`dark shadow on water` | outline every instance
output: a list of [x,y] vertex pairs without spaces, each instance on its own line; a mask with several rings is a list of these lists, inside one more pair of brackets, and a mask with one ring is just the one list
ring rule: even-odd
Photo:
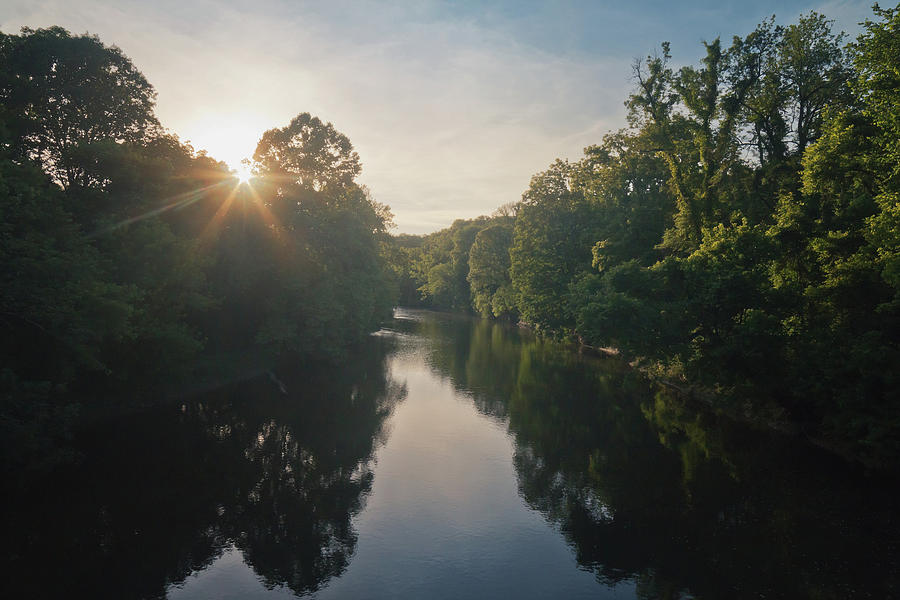
[[76,440],[83,460],[7,493],[3,525],[6,554],[0,597],[56,598],[71,597],[157,598],[234,547],[267,588],[284,587],[299,595],[312,594],[348,568],[358,545],[354,524],[373,488],[373,453],[387,439],[386,420],[407,389],[390,378],[387,362],[393,355],[420,362],[474,403],[482,415],[507,429],[514,443],[513,462],[521,498],[553,527],[547,535],[562,535],[573,550],[572,567],[592,572],[601,588],[627,582],[640,599],[722,598],[887,598],[900,596],[900,525],[891,481],[861,473],[839,459],[787,437],[754,430],[679,401],[655,389],[620,361],[581,355],[571,347],[537,339],[526,331],[472,319],[422,312],[403,312],[358,355],[341,369],[286,367],[181,403],[96,423]]
[[211,563],[233,544],[267,587],[286,586],[299,595],[311,592],[345,570],[358,543],[351,519],[362,510],[373,483],[371,464],[375,448],[386,440],[385,420],[406,390],[388,377],[385,361],[390,343],[374,339],[370,347],[341,369],[308,369],[292,366],[174,405],[133,414],[79,433],[78,448],[84,457],[79,465],[65,467],[13,494],[3,521],[7,570],[1,589],[3,597],[164,598],[166,588]]

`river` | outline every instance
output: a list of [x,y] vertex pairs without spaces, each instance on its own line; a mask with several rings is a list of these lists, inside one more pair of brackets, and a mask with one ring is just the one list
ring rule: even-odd
[[451,315],[398,309],[393,319],[341,368],[290,366],[183,401],[94,424],[74,440],[78,458],[38,484],[7,493],[11,507],[6,513],[6,597],[172,598],[610,598],[900,598],[900,522],[889,484],[801,441],[755,430],[693,407],[652,386],[618,360],[587,355],[510,326]]

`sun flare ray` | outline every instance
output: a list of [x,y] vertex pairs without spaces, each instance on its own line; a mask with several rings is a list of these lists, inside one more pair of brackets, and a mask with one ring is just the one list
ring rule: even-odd
[[204,240],[218,229],[221,223],[227,215],[236,196],[239,186],[235,186],[231,190],[228,195],[217,210],[210,221],[199,236],[200,240]]
[[251,184],[249,188],[253,201],[252,203],[260,215],[266,225],[275,232],[280,228],[280,223],[276,216],[257,193]]
[[153,217],[168,211],[183,208],[200,200],[210,191],[225,184],[227,182],[219,182],[161,200],[164,202],[170,202],[168,204],[133,217],[122,220],[94,233],[91,237],[102,235],[133,223]]

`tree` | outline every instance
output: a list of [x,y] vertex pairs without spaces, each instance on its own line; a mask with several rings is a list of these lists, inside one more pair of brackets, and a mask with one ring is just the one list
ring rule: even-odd
[[153,113],[156,95],[154,89],[118,47],[106,47],[96,36],[87,35],[73,36],[60,26],[35,30],[23,28],[20,35],[0,34],[0,99],[5,108],[13,146],[19,155],[39,161],[54,181],[66,188],[100,183],[95,178],[87,177],[84,168],[74,157],[77,152],[86,152],[91,145],[108,142],[137,143],[159,133],[161,127]]
[[601,272],[622,262],[635,259],[647,267],[663,257],[664,253],[658,245],[673,216],[673,208],[667,182],[669,173],[665,161],[656,156],[650,139],[642,133],[621,131],[606,136],[602,144],[585,148],[585,156],[578,171],[579,183],[584,189],[585,196],[597,212],[596,220],[599,236],[593,248],[593,265]]
[[514,312],[514,306],[510,306],[504,298],[511,294],[511,283],[509,273],[510,263],[509,250],[512,243],[513,224],[505,220],[488,226],[477,233],[469,254],[467,279],[471,289],[472,302],[476,310],[484,317],[500,317]]
[[343,354],[348,344],[355,342],[374,329],[389,312],[393,300],[390,296],[390,275],[381,250],[392,215],[387,207],[375,201],[367,189],[354,182],[361,169],[359,158],[347,137],[308,113],[299,114],[286,128],[265,131],[253,156],[259,176],[253,189],[238,192],[246,206],[253,207],[254,212],[233,222],[228,233],[243,250],[221,265],[223,280],[228,281],[231,261],[243,266],[241,282],[227,283],[222,292],[229,297],[229,311],[238,314],[253,306],[255,318],[238,338],[245,341],[247,337],[276,352],[335,359]]
[[0,324],[5,332],[0,338],[0,433],[3,463],[43,455],[64,437],[77,412],[79,403],[63,397],[67,387],[90,373],[104,372],[108,367],[102,347],[131,335],[130,322],[134,311],[132,291],[106,280],[101,258],[63,206],[61,192],[46,176],[31,164],[18,164],[6,157],[0,157]]
[[577,166],[558,160],[548,170],[533,176],[529,189],[524,194],[515,223],[513,243],[510,250],[512,287],[517,296],[519,310],[524,321],[548,332],[567,332],[575,327],[575,310],[571,302],[569,286],[582,276],[590,272],[591,249],[601,235],[595,208],[585,199],[583,189],[578,185]]
[[791,126],[792,134],[792,145],[797,156],[802,156],[807,147],[817,138],[821,129],[823,113],[827,107],[846,97],[846,85],[850,76],[843,43],[844,33],[834,34],[831,29],[833,22],[817,12],[812,12],[799,18],[797,23],[785,27],[779,50],[779,71],[788,91],[787,119]]
[[359,158],[348,138],[336,130],[331,123],[325,123],[307,113],[300,113],[287,127],[271,129],[265,132],[258,143],[253,159],[262,175],[277,182],[292,182],[306,189],[321,190],[330,185],[345,186],[351,184],[361,171]]
[[741,97],[741,125],[739,133],[741,147],[757,168],[754,172],[749,186],[753,193],[742,206],[743,214],[755,222],[769,221],[779,196],[790,195],[796,200],[799,195],[799,175],[801,159],[807,147],[820,135],[824,112],[830,106],[842,106],[849,102],[847,83],[851,74],[843,44],[843,34],[832,32],[833,22],[818,13],[812,12],[800,17],[797,23],[785,27],[774,25],[774,17],[762,23],[744,39],[736,37],[727,53],[728,66],[727,79],[731,88],[745,90]]
[[725,87],[726,63],[720,40],[709,43],[704,43],[706,54],[699,69],[689,66],[684,67],[675,75],[668,66],[669,44],[664,43],[662,56],[648,57],[643,66],[639,63],[633,67],[638,87],[627,103],[631,126],[642,128],[669,169],[669,186],[677,208],[674,218],[674,226],[665,235],[664,246],[673,251],[688,251],[696,248],[701,241],[703,227],[728,214],[732,204],[730,178],[734,175],[738,157],[735,134],[738,126],[738,112],[745,88],[729,90]]
[[288,355],[303,359],[334,359],[377,327],[392,305],[381,249],[391,220],[390,211],[354,180],[361,167],[347,137],[304,112],[286,128],[267,131],[257,151],[259,178],[250,186],[236,186],[226,167],[162,131],[153,113],[154,90],[121,51],[87,35],[74,37],[59,27],[0,36],[0,271],[0,322],[7,332],[0,344],[0,438],[27,453],[33,439],[67,430],[79,405],[97,407],[126,382],[129,390],[159,397],[181,375],[196,372],[196,358],[206,342],[208,353],[237,351],[273,361]]
[[411,277],[419,283],[418,288],[426,305],[438,308],[470,312],[472,308],[472,293],[468,277],[470,265],[470,251],[479,232],[492,223],[490,218],[483,216],[468,220],[457,219],[450,227],[423,237],[421,247],[416,250],[411,266]]
[[896,363],[900,360],[900,229],[900,83],[897,67],[900,56],[900,10],[874,8],[880,21],[866,20],[864,32],[850,48],[857,76],[849,85],[856,99],[850,106],[834,107],[825,112],[820,136],[803,157],[803,180],[805,241],[810,264],[804,294],[809,308],[799,349],[815,356],[824,371],[813,374],[814,389],[838,390],[840,403],[820,408],[826,431],[859,444],[860,452],[895,456],[900,453],[895,432],[900,425]]

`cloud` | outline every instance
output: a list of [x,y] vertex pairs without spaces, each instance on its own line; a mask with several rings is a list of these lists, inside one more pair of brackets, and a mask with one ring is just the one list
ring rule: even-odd
[[576,59],[557,56],[517,42],[512,36],[468,20],[435,20],[428,4],[416,11],[377,4],[357,4],[329,9],[273,3],[252,8],[214,3],[111,3],[96,1],[78,2],[21,2],[3,11],[2,30],[60,24],[76,32],[96,32],[105,43],[119,45],[154,84],[159,94],[157,111],[164,124],[199,148],[232,163],[252,152],[256,139],[265,129],[286,124],[296,113],[308,111],[334,123],[355,145],[365,165],[362,179],[380,201],[392,205],[400,231],[421,232],[448,225],[452,220],[491,212],[496,206],[519,198],[533,173],[546,167],[557,156],[577,157],[584,146],[597,140],[603,129],[620,125],[628,71],[627,62]]

